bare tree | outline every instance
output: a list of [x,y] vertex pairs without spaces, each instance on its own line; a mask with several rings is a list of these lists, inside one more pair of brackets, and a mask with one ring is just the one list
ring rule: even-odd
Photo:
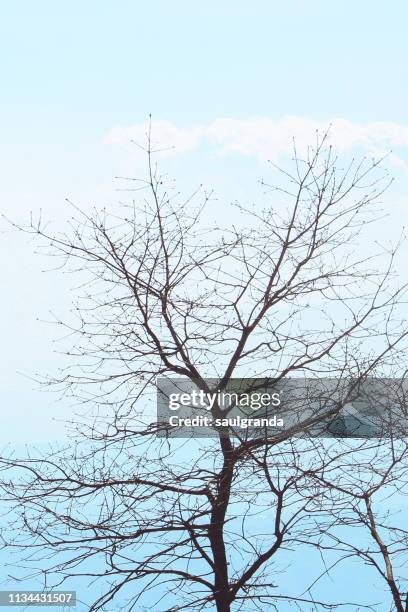
[[[329,609],[346,602],[317,600],[306,587],[296,586],[297,592],[281,592],[277,577],[292,559],[297,546],[314,545],[318,551],[323,524],[331,525],[338,501],[331,499],[317,473],[324,473],[326,442],[297,436],[323,420],[321,410],[279,434],[245,437],[222,427],[214,439],[188,440],[159,437],[164,427],[154,417],[155,384],[159,376],[186,378],[206,392],[224,391],[234,377],[250,377],[275,382],[294,376],[331,377],[343,382],[363,381],[385,369],[402,346],[406,333],[398,321],[398,308],[406,288],[395,288],[393,269],[395,249],[374,254],[361,246],[366,227],[382,218],[377,205],[388,180],[378,161],[353,162],[343,171],[324,134],[302,157],[295,149],[292,170],[280,170],[282,181],[276,188],[262,182],[274,201],[262,209],[238,207],[235,222],[224,228],[205,221],[207,194],[201,206],[194,205],[201,192],[183,202],[156,168],[150,134],[146,150],[148,171],[145,179],[129,179],[136,199],[115,212],[77,210],[66,233],[52,233],[39,220],[18,228],[37,235],[65,265],[86,273],[84,292],[75,308],[76,323],[63,324],[79,339],[69,354],[73,365],[45,382],[98,408],[93,416],[74,425],[74,442],[47,455],[20,458],[12,456],[2,459],[4,494],[22,521],[22,537],[3,537],[8,546],[28,549],[32,562],[37,548],[39,571],[60,583],[78,576],[100,577],[106,586],[103,595],[92,604],[90,610],[106,609],[111,601],[118,610],[120,597],[127,596],[126,611],[143,605],[143,595],[157,588],[156,609],[171,610],[215,608],[219,612],[282,607],[287,601],[303,610],[306,605]],[[333,418],[351,398],[346,393],[328,412]],[[381,272],[378,265],[386,256],[388,261]],[[213,406],[213,415],[220,415],[220,405]]]
[[[391,604],[387,609],[402,612],[408,611],[408,586],[405,569],[408,557],[408,534],[405,510],[408,487],[407,472],[408,466],[407,419],[407,388],[405,378],[383,381],[386,396],[391,409],[382,411],[384,416],[388,413],[388,420],[394,425],[385,435],[371,440],[337,441],[335,449],[327,450],[324,470],[307,470],[303,475],[315,478],[321,491],[325,488],[323,496],[329,498],[332,511],[332,523],[318,542],[321,551],[337,551],[336,564],[353,558],[361,560],[365,565],[373,569],[381,584],[385,585]],[[378,397],[372,393],[373,402],[380,403]]]

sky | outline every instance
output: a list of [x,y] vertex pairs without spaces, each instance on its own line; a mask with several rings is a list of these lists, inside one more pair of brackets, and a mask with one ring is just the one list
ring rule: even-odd
[[[386,163],[397,179],[385,199],[390,217],[381,228],[385,238],[395,235],[408,221],[407,193],[408,181],[408,47],[407,43],[408,3],[402,0],[387,3],[377,0],[307,0],[205,0],[96,0],[55,2],[51,0],[14,0],[0,5],[0,213],[22,224],[42,208],[44,216],[60,228],[69,214],[66,197],[83,207],[111,205],[125,196],[118,189],[117,175],[139,176],[144,162],[131,140],[143,140],[148,118],[152,114],[154,136],[159,144],[175,147],[162,154],[161,163],[176,178],[181,189],[188,191],[200,183],[215,189],[214,211],[227,220],[229,201],[257,200],[262,194],[257,180],[269,173],[268,159],[279,162],[289,155],[293,136],[303,146],[313,138],[316,129],[325,130],[332,123],[332,142],[343,155],[381,155],[391,151]],[[60,363],[56,329],[44,321],[67,314],[76,291],[73,279],[58,272],[42,272],[53,264],[43,255],[34,255],[35,245],[0,221],[1,296],[0,307],[0,444],[38,444],[59,439],[65,434],[62,423],[76,408],[41,391],[32,379],[36,373],[52,373]],[[399,270],[402,281],[407,281],[406,265],[402,260]]]
[[[162,145],[175,147],[162,154],[161,165],[176,177],[180,188],[187,191],[202,182],[215,191],[217,214],[228,219],[228,202],[255,200],[261,195],[257,180],[269,172],[267,159],[278,162],[289,154],[293,136],[303,146],[313,138],[316,129],[324,130],[332,123],[332,141],[343,155],[364,154],[377,156],[392,151],[386,162],[397,180],[387,196],[390,219],[384,227],[385,235],[394,233],[408,220],[405,194],[408,176],[408,94],[406,29],[408,5],[401,0],[388,4],[377,1],[324,2],[319,0],[275,2],[256,0],[158,1],[96,0],[62,2],[15,0],[0,7],[0,209],[8,217],[22,223],[42,208],[44,216],[59,227],[70,214],[65,201],[67,197],[82,207],[112,205],[124,195],[118,191],[117,175],[138,176],[144,163],[132,140],[143,140],[148,118],[152,114],[154,138]],[[56,328],[41,321],[51,319],[50,311],[62,317],[69,309],[75,286],[64,274],[41,271],[52,266],[46,257],[33,255],[35,245],[1,221],[2,299],[0,303],[1,416],[0,443],[37,443],[63,436],[61,421],[75,409],[38,390],[30,376],[52,372],[59,363]]]

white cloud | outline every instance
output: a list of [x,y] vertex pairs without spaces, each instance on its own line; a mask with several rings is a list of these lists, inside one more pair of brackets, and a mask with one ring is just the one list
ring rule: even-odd
[[[292,151],[294,137],[299,150],[315,142],[316,130],[323,134],[330,126],[330,143],[340,151],[344,151],[360,147],[375,156],[390,152],[394,147],[401,148],[408,147],[408,128],[393,122],[356,123],[343,118],[335,118],[324,121],[320,121],[305,117],[288,116],[277,120],[266,117],[254,117],[245,119],[219,118],[206,124],[198,124],[182,128],[168,121],[160,120],[152,122],[152,134],[155,142],[162,149],[167,149],[164,154],[171,155],[187,153],[206,143],[213,147],[217,153],[222,154],[232,152],[255,157],[263,161],[270,159],[275,161]],[[113,127],[105,137],[105,142],[115,144],[129,144],[132,140],[141,144],[145,143],[148,126],[148,121],[137,125]],[[391,163],[408,171],[408,165],[404,154],[394,152],[389,158]]]

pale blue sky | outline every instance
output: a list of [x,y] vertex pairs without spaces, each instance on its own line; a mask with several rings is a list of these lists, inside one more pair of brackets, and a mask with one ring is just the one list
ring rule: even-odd
[[[387,119],[404,122],[407,114],[406,33],[408,6],[401,0],[392,2],[368,1],[325,2],[321,0],[274,2],[269,0],[248,2],[241,0],[174,1],[154,0],[150,2],[93,0],[64,2],[17,0],[3,4],[0,31],[2,46],[2,106],[8,117],[6,124],[14,135],[13,141],[27,129],[30,135],[42,127],[46,143],[58,140],[68,127],[72,141],[77,128],[84,137],[91,137],[117,121],[128,122],[140,121],[149,112],[185,124],[225,115],[231,116],[300,114],[317,118],[339,115],[360,121]],[[45,128],[49,120],[49,127],[63,132],[53,135]]]
[[[140,135],[149,112],[157,122],[156,137],[178,147],[179,152],[162,161],[186,188],[202,181],[217,190],[217,214],[226,212],[228,199],[252,197],[255,201],[261,192],[255,180],[266,173],[265,158],[281,158],[293,134],[305,143],[313,127],[325,127],[330,119],[339,120],[335,140],[345,154],[395,150],[390,165],[398,180],[387,200],[392,219],[382,226],[385,237],[408,221],[406,195],[408,184],[408,3],[404,0],[382,1],[273,0],[69,0],[11,0],[0,3],[0,209],[17,220],[26,220],[30,210],[45,209],[47,217],[60,222],[68,215],[63,199],[68,196],[80,205],[113,203],[118,197],[114,175],[125,172],[137,174],[140,160],[128,143],[131,137]],[[59,362],[53,351],[54,329],[36,320],[48,318],[49,309],[62,316],[69,310],[71,280],[56,274],[41,274],[46,260],[32,256],[33,247],[18,234],[0,233],[2,299],[0,303],[0,445],[9,440],[25,444],[61,437],[63,428],[51,420],[68,418],[71,410],[66,404],[54,405],[52,397],[33,390],[34,384],[17,373],[51,372]],[[381,599],[383,592],[374,591],[373,599]],[[401,266],[401,276],[406,280],[406,266]]]
[[[313,126],[324,127],[330,119],[342,120],[335,141],[347,154],[355,149],[370,153],[394,148],[395,154],[390,163],[399,180],[390,200],[398,226],[406,215],[406,199],[408,150],[407,3],[401,0],[388,3],[364,0],[356,2],[242,0],[168,1],[95,0],[62,2],[47,0],[13,0],[0,7],[0,130],[0,209],[15,218],[26,219],[29,211],[43,207],[50,218],[61,220],[66,214],[63,198],[68,197],[83,205],[116,201],[114,175],[123,172],[136,173],[139,161],[128,145],[130,138],[141,133],[148,113],[158,122],[157,137],[175,143],[181,155],[166,158],[163,163],[187,187],[201,181],[219,193],[218,213],[228,199],[254,197],[260,194],[255,180],[265,173],[264,157],[279,157],[293,134],[306,141]],[[0,305],[2,414],[1,439],[32,441],[60,435],[58,427],[50,427],[51,415],[66,416],[68,408],[55,408],[50,397],[31,390],[33,385],[15,372],[51,371],[57,360],[52,354],[54,331],[36,321],[52,310],[62,315],[69,306],[66,278],[39,273],[45,262],[32,257],[32,247],[15,234],[2,234],[1,249],[3,298]]]

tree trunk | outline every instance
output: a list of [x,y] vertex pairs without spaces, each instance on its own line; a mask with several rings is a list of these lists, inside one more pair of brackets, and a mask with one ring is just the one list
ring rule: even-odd
[[219,475],[216,498],[213,505],[209,535],[213,557],[214,565],[214,576],[215,598],[216,608],[217,612],[230,612],[231,600],[231,594],[229,586],[228,567],[228,563],[224,539],[224,528],[225,518],[229,503],[234,464],[232,454],[232,447],[230,439],[221,436],[220,441],[224,457],[223,466]]
[[218,601],[216,598],[216,608],[217,612],[229,612],[231,611],[230,602],[228,601],[222,600],[221,597]]

